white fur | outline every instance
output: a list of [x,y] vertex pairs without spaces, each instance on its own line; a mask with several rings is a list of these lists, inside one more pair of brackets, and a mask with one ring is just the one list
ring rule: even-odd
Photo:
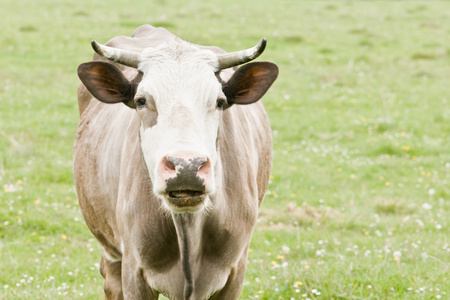
[[[143,153],[154,187],[155,194],[159,196],[163,202],[164,207],[174,212],[178,211],[165,202],[163,195],[166,185],[165,181],[158,173],[158,167],[164,157],[168,156],[181,157],[179,156],[207,157],[211,163],[211,173],[206,181],[206,193],[211,194],[215,193],[214,170],[217,161],[216,144],[220,113],[216,108],[217,99],[223,96],[222,88],[215,75],[216,55],[210,51],[201,49],[181,40],[174,40],[173,42],[155,49],[151,48],[144,50],[141,55],[142,61],[139,66],[139,70],[144,74],[141,82],[138,87],[136,98],[146,98],[148,103],[147,107],[137,109],[142,123],[140,134]],[[198,210],[210,206],[208,198],[203,205],[193,210]],[[149,126],[148,118],[156,118],[156,124]]]

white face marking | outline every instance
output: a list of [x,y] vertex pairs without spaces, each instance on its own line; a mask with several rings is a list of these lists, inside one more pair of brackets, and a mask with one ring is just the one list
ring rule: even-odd
[[[220,115],[220,111],[216,107],[217,99],[224,97],[221,86],[214,73],[214,63],[215,56],[212,52],[201,50],[185,42],[180,41],[163,49],[150,49],[143,52],[142,57],[147,57],[139,66],[140,71],[144,74],[135,98],[144,98],[148,102],[145,106],[136,108],[141,120],[141,127],[140,132],[142,149],[149,173],[153,183],[155,194],[159,196],[166,207],[173,211],[178,209],[169,206],[164,199],[164,191],[166,187],[166,183],[160,172],[161,161],[166,157],[207,157],[211,164],[211,170],[205,183],[207,195],[215,192],[214,175],[214,167],[217,161],[217,153],[216,144]],[[204,200],[209,203],[209,196]],[[192,207],[184,209],[188,212]]]

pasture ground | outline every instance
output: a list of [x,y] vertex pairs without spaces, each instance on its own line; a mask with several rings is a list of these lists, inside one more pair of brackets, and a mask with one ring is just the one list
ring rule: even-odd
[[251,246],[242,299],[447,299],[450,295],[450,141],[448,136],[450,131],[450,2],[254,1],[199,1],[163,0],[157,1],[39,0],[2,0],[0,16],[0,254],[0,299],[103,299],[102,279],[98,271],[100,249],[88,230],[79,211],[72,178],[72,146],[78,119],[76,92],[78,81],[75,68],[92,57],[91,38],[104,43],[113,36],[131,34],[137,26],[147,23],[164,27],[186,40],[199,44],[214,45],[233,51],[252,46],[263,36],[268,37],[268,47],[260,59],[276,62],[280,68],[280,77],[264,99],[272,124],[274,140],[274,166],[270,183]]

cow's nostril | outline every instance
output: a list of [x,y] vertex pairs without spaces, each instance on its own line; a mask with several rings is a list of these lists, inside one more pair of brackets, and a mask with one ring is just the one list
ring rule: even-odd
[[198,173],[201,173],[208,174],[208,173],[210,169],[210,160],[206,158],[203,159],[201,163],[198,170]]
[[173,171],[177,168],[175,168],[176,162],[175,158],[171,157],[166,157],[164,160],[164,168],[167,170],[171,170]]

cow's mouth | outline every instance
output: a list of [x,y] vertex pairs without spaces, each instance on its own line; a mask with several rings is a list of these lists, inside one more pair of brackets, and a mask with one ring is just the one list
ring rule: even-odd
[[168,202],[172,205],[179,207],[194,206],[196,206],[203,202],[205,198],[205,195],[203,191],[196,191],[184,190],[182,191],[172,191],[168,193]]
[[201,191],[191,191],[187,190],[185,191],[175,191],[169,192],[169,197],[172,198],[186,198],[199,197],[203,195],[203,192]]

